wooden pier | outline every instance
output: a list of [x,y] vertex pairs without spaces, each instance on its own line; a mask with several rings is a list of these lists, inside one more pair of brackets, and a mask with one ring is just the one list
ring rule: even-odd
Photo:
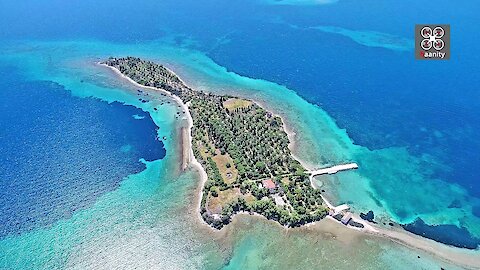
[[311,171],[307,172],[311,174],[311,177],[324,174],[334,174],[340,171],[355,169],[358,169],[358,164],[354,163],[347,163],[349,164],[336,165],[331,167],[319,169],[320,170]]

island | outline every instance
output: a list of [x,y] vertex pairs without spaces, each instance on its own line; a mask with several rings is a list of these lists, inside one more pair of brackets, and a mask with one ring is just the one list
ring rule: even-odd
[[134,57],[123,58],[110,58],[100,64],[109,68],[137,87],[142,103],[150,102],[145,99],[145,89],[158,91],[176,101],[181,109],[175,117],[188,120],[188,127],[182,127],[182,169],[187,169],[190,165],[199,170],[202,178],[198,201],[199,208],[198,217],[213,229],[220,229],[229,224],[236,213],[249,213],[275,221],[287,228],[297,227],[323,219],[335,221],[352,229],[387,238],[412,248],[419,249],[439,256],[447,261],[469,267],[478,266],[478,254],[459,251],[425,238],[407,232],[398,224],[390,222],[380,227],[372,210],[359,216],[349,211],[350,207],[345,204],[334,206],[322,194],[323,190],[316,189],[313,184],[313,177],[358,168],[356,163],[339,164],[315,169],[308,169],[293,156],[289,148],[290,140],[282,118],[264,109],[252,100],[226,95],[220,95],[193,90],[174,73],[160,64]]
[[200,208],[200,214],[204,221],[214,228],[220,229],[232,220],[233,215],[240,212],[256,213],[287,227],[294,227],[320,220],[326,216],[329,209],[323,200],[320,190],[313,188],[307,170],[292,155],[288,146],[289,140],[282,119],[258,105],[254,101],[226,95],[219,95],[194,90],[189,87],[175,74],[160,64],[133,57],[109,58],[104,64],[114,68],[124,75],[140,85],[162,89],[179,98],[187,107],[193,121],[191,132],[191,145],[194,157],[206,172],[207,178],[202,189]]

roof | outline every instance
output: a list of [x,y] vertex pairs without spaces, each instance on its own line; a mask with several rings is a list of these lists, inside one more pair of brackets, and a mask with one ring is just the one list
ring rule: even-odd
[[263,187],[270,189],[272,189],[276,187],[275,183],[270,179],[267,179],[262,181]]
[[276,194],[273,197],[275,201],[276,205],[283,206],[285,205],[285,202],[282,197],[281,197]]
[[346,225],[350,220],[351,218],[352,220],[352,214],[349,212],[348,212],[342,217],[341,222]]

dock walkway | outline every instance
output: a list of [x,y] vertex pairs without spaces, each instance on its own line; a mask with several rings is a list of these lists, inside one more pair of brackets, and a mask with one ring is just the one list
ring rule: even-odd
[[354,169],[358,169],[358,164],[354,163],[347,163],[349,164],[336,165],[331,167],[319,169],[320,170],[311,171],[307,172],[311,174],[311,177],[324,174],[334,174],[340,171]]

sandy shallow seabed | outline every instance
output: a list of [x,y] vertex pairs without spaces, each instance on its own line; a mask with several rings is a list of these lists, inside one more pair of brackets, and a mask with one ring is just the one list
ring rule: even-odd
[[[166,94],[172,98],[177,104],[179,104],[186,113],[187,121],[187,132],[181,132],[181,141],[183,146],[181,158],[182,166],[182,170],[186,170],[187,166],[188,165],[183,163],[187,161],[193,168],[195,170],[200,174],[200,183],[196,197],[198,198],[196,208],[198,220],[206,226],[210,228],[210,226],[205,222],[201,216],[199,211],[202,198],[202,189],[204,185],[207,180],[207,175],[205,171],[201,165],[196,159],[193,153],[191,131],[192,126],[193,128],[193,120],[190,113],[187,105],[178,97],[162,89],[157,88],[153,87],[145,86],[139,84],[123,74],[117,69],[113,67],[109,66],[105,64],[99,63],[99,65],[103,66],[115,72],[118,76],[134,85],[136,87],[144,89],[148,89],[156,91],[160,91]],[[184,156],[188,152],[188,159]],[[171,69],[170,71],[175,74]]]
[[[350,243],[365,233],[380,237],[387,238],[408,247],[426,252],[435,256],[446,262],[472,269],[480,269],[480,257],[477,252],[447,246],[436,242],[407,232],[401,229],[388,229],[377,226],[374,227],[376,231],[371,230],[360,232],[344,226],[330,219],[325,219],[321,221],[302,228],[284,228],[278,224],[277,225],[287,231],[294,231],[308,232],[313,234],[318,233],[330,233],[333,237],[345,243]],[[197,220],[203,231],[209,231],[213,238],[220,239],[224,236],[232,234],[232,228],[238,226],[239,220],[244,220],[248,215],[248,218],[265,219],[256,215],[254,217],[247,214],[237,214],[231,224],[219,231],[213,231],[203,220],[198,210],[199,208],[202,196],[202,187],[207,179],[207,175],[200,164],[193,155],[190,132],[193,122],[187,106],[177,97],[161,89],[153,87],[148,87],[140,85],[124,75],[116,69],[103,64],[100,64],[116,73],[120,77],[126,80],[139,88],[161,91],[165,93],[178,103],[187,114],[188,141],[181,138],[183,142],[187,141],[189,143],[183,143],[183,153],[189,153],[189,162],[193,170],[197,171],[200,177],[200,181],[194,196],[196,197],[197,204],[189,210],[197,216]],[[279,115],[284,122],[285,129],[291,142],[290,147],[296,159],[300,161],[306,168],[311,169],[315,166],[300,159],[296,154],[300,150],[296,148],[295,137],[295,132],[289,128],[287,116],[280,114],[273,108],[264,102],[260,102],[253,100],[263,107]],[[276,223],[268,220],[268,223]]]

